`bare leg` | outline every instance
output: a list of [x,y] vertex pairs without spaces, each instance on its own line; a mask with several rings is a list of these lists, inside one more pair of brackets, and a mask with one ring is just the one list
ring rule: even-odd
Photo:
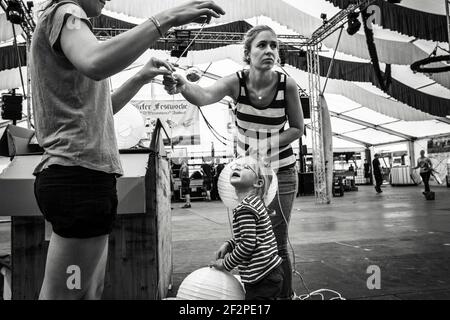
[[186,204],[189,205],[191,204],[190,195],[191,194],[185,196],[186,198]]
[[90,287],[88,289],[84,297],[85,300],[101,300],[104,287],[104,280],[106,271],[106,267],[108,255],[108,243],[107,241],[101,257],[94,272]]
[[[104,272],[106,262],[108,235],[85,239],[80,239],[64,238],[54,233],[52,233],[48,252],[44,279],[39,299],[44,300],[57,300],[55,299],[71,300],[95,297],[100,297],[103,284]],[[71,286],[72,282],[78,275],[80,286],[74,288]],[[95,296],[92,292],[95,291]]]

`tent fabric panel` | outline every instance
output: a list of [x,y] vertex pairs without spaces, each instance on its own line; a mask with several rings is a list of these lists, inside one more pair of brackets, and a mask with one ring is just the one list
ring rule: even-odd
[[331,116],[331,125],[333,133],[343,134],[344,133],[352,131],[362,130],[366,128],[366,127],[341,119]]
[[369,128],[366,129],[354,132],[347,133],[343,135],[352,138],[369,143],[369,144],[374,145],[394,142],[398,141],[403,140],[402,138]]
[[335,94],[325,93],[324,97],[325,96],[329,109],[330,112],[343,113],[360,108],[362,108],[362,106],[354,101],[347,98],[341,95],[337,94]]
[[4,46],[0,47],[0,71],[4,70],[13,69],[19,67],[19,57],[20,55],[20,65],[25,66],[27,62],[26,47],[23,43],[18,45],[19,56],[18,55],[15,46],[11,44],[10,46]]
[[344,115],[360,120],[370,123],[374,125],[379,125],[387,123],[390,123],[398,120],[394,118],[386,116],[382,114],[365,107],[359,109],[351,111],[344,113]]
[[[389,3],[383,0],[377,0],[373,3],[380,8],[381,16],[381,21],[376,23],[381,25],[385,28],[399,32],[403,34],[423,39],[437,41],[448,41],[448,32],[446,26],[446,20],[444,8],[442,5],[442,14],[436,14],[425,12],[394,4]],[[352,2],[349,0],[327,0],[342,9],[347,7]]]
[[[409,121],[417,121],[434,119],[434,117],[430,115],[415,109],[399,102],[387,99],[381,95],[375,93],[359,86],[359,83],[353,83],[341,80],[329,79],[326,93],[330,93],[342,95],[356,102],[357,103],[383,114],[398,119]],[[285,68],[289,74],[296,79],[299,84],[308,83],[308,73],[290,66],[286,65]],[[321,84],[325,80],[321,77]],[[373,86],[374,89],[380,90]]]
[[[409,105],[417,109],[433,115],[442,117],[450,114],[450,99],[446,99],[441,97],[427,94],[414,89],[393,78],[387,93],[394,98]],[[366,63],[350,62],[349,61],[335,60],[330,74],[330,78],[361,82],[369,82],[379,87],[381,87],[374,73],[373,68],[370,64]],[[286,56],[286,62],[302,70],[307,71],[307,62],[305,57],[301,57],[297,54],[289,51]],[[332,59],[320,56],[320,73],[323,77],[327,75],[330,64],[331,65]]]
[[450,133],[450,125],[436,120],[431,121],[409,122],[401,121],[396,123],[386,124],[381,126],[383,127],[420,138],[423,137],[443,134]]
[[[12,24],[7,20],[6,13],[3,12],[3,9],[0,13],[0,43],[9,41],[14,38],[14,32],[13,34]],[[18,25],[14,25],[15,27],[16,35],[20,35],[22,32],[22,28]]]

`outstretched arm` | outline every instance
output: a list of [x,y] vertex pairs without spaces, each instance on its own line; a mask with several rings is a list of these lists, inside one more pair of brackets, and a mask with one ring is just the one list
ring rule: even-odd
[[239,81],[236,74],[229,75],[216,81],[212,86],[206,87],[202,87],[196,84],[188,82],[184,77],[178,74],[174,74],[171,76],[165,76],[163,83],[167,92],[171,95],[181,93],[184,97],[184,98],[194,105],[201,106],[209,105],[221,101],[225,96],[229,96],[233,99],[236,100],[238,96],[239,84],[238,86]]
[[149,62],[134,76],[127,81],[111,95],[112,101],[113,110],[114,114],[121,110],[137,93],[144,85],[152,81],[156,76],[161,75],[165,75],[170,74],[175,70],[171,64],[165,61],[160,60],[155,58],[151,58]]
[[186,24],[205,16],[218,18],[224,11],[212,1],[193,1],[174,8],[166,10],[155,15],[161,26],[159,31],[155,24],[149,20],[136,27],[109,40],[102,42],[98,41],[87,25],[78,18],[72,15],[67,21],[61,32],[60,44],[62,50],[71,63],[81,72],[87,76],[95,80],[102,80],[121,71],[130,65],[134,61],[156,41],[161,36],[159,32],[165,33],[172,27]]

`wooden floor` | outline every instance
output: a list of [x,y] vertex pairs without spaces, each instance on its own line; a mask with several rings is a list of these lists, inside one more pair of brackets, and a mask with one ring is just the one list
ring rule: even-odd
[[[333,204],[316,206],[313,197],[298,197],[295,202],[290,227],[290,239],[295,255],[295,269],[303,277],[304,285],[298,275],[294,276],[294,289],[297,295],[324,288],[335,290],[348,299],[450,299],[450,189],[443,187],[436,188],[436,201],[425,201],[420,187],[396,187],[384,186],[382,194],[376,194],[372,186],[359,187],[359,192],[347,192],[343,198],[333,198]],[[181,282],[190,272],[207,265],[214,257],[214,252],[224,240],[231,236],[227,212],[220,202],[194,202],[191,209],[179,209],[180,204],[174,204],[173,219],[174,276],[172,293],[174,297]],[[367,281],[371,275],[366,272],[371,265],[380,267],[381,274],[381,290],[368,290]]]
[[[294,289],[297,295],[324,288],[335,290],[348,299],[450,299],[450,189],[443,187],[435,187],[436,201],[425,201],[420,187],[395,187],[385,186],[383,194],[376,194],[372,186],[359,187],[359,192],[349,192],[342,198],[333,198],[333,204],[316,206],[312,197],[298,197],[295,202],[290,228],[290,238],[295,254],[295,269],[303,277],[304,285],[299,276],[294,276]],[[173,288],[170,295],[175,296],[179,285],[186,276],[197,269],[208,265],[214,257],[214,252],[231,234],[227,211],[219,201],[211,202],[198,201],[193,203],[191,209],[180,209],[181,203],[173,203],[173,255],[174,261]],[[381,290],[371,290],[367,289],[368,266],[378,266],[381,271]],[[9,223],[0,223],[0,255],[9,253]]]

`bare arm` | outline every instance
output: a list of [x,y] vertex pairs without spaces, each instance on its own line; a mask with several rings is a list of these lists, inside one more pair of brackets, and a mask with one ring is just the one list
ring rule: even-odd
[[287,113],[290,128],[281,134],[280,135],[280,145],[283,146],[293,142],[298,139],[303,135],[304,129],[304,117],[297,86],[295,80],[291,78],[287,78],[286,91]]
[[[175,70],[172,65],[165,61],[160,60],[153,57],[138,73],[127,81],[111,95],[112,101],[113,110],[114,114],[120,111],[137,93],[143,86],[153,80],[155,76],[160,75],[165,75],[170,74]],[[159,68],[163,67],[163,69]]]
[[[87,76],[95,80],[102,80],[123,70],[139,57],[153,43],[160,37],[159,31],[153,22],[149,20],[138,26],[122,34],[107,41],[99,42],[86,24],[78,20],[78,18],[71,16],[61,32],[60,44],[62,50],[71,63],[81,72]],[[155,15],[156,19],[161,23],[161,32],[165,32],[171,27],[185,24],[204,16],[215,17],[219,17],[219,14],[224,14],[223,10],[211,1],[195,1],[167,10]],[[80,27],[73,28],[73,24]]]
[[183,76],[174,73],[172,77],[165,76],[163,83],[167,92],[170,94],[174,94],[181,93],[184,97],[187,100],[194,105],[201,106],[209,105],[221,101],[225,96],[229,96],[235,100],[237,99],[238,95],[239,85],[238,78],[236,74],[229,75],[216,81],[212,86],[204,87],[188,82]]

